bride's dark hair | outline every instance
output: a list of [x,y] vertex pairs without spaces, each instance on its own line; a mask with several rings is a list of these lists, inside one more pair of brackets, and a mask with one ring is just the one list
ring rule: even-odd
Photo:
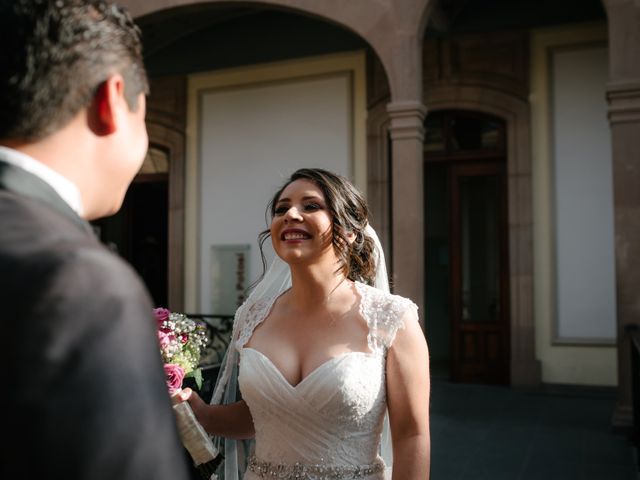
[[[368,222],[368,208],[363,196],[346,178],[323,169],[315,168],[303,168],[294,172],[280,189],[273,196],[267,207],[267,213],[274,218],[276,204],[284,189],[293,182],[301,179],[311,181],[322,190],[333,223],[332,242],[335,251],[340,260],[342,271],[347,278],[354,281],[359,281],[372,285],[375,279],[376,271],[374,253],[374,241],[364,232]],[[259,243],[263,266],[263,272],[266,267],[266,262],[263,250],[263,244],[270,235],[270,230],[268,229],[259,234]],[[346,236],[351,233],[355,235],[355,240],[350,244]]]

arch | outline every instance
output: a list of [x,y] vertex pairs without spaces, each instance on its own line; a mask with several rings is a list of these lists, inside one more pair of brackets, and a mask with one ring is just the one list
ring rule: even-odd
[[533,232],[530,141],[529,135],[530,129],[529,105],[518,97],[488,88],[465,86],[444,86],[430,88],[425,92],[424,101],[428,111],[439,110],[471,110],[499,117],[506,122],[507,147],[508,230],[509,238],[510,327],[511,339],[510,377],[512,386],[531,386],[539,384],[541,380],[540,364],[535,358],[535,349],[533,305],[533,251],[532,236]]
[[251,2],[243,2],[236,0],[210,0],[206,2],[195,0],[174,0],[170,2],[163,0],[121,0],[121,4],[129,9],[133,16],[140,17],[171,8],[208,4],[248,5],[265,6],[289,10],[305,15],[310,15],[338,25],[356,34],[366,41],[380,59],[390,84],[392,101],[419,100],[421,92],[421,55],[422,35],[433,0],[420,0],[412,2],[373,2],[369,0],[351,0],[347,2],[311,2],[304,0],[255,0]]

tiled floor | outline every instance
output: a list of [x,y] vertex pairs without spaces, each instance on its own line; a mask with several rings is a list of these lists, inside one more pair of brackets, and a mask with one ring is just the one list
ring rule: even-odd
[[612,433],[610,425],[615,401],[613,391],[559,388],[525,392],[505,387],[455,384],[436,379],[432,385],[431,415],[432,463],[431,480],[556,480],[638,480],[634,449],[625,436]]

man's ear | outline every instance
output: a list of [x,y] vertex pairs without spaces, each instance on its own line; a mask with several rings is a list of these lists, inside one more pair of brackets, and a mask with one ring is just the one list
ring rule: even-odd
[[88,111],[88,121],[91,129],[97,136],[104,136],[112,134],[117,130],[118,122],[118,113],[122,101],[124,101],[124,79],[119,75],[112,75],[97,88],[94,94],[92,102]]

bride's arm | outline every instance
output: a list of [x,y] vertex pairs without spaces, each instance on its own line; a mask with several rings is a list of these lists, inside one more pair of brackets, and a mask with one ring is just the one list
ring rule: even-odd
[[393,479],[410,480],[423,480],[429,478],[430,465],[429,401],[430,389],[428,348],[414,310],[410,309],[405,315],[404,322],[405,328],[398,331],[395,340],[388,352],[386,368],[387,376],[387,398],[393,449]]
[[253,438],[255,433],[252,417],[248,407],[244,401],[239,401],[231,404],[223,405],[210,405],[205,403],[198,394],[187,387],[178,394],[178,401],[188,401],[198,421],[209,434],[235,439],[244,439]]

